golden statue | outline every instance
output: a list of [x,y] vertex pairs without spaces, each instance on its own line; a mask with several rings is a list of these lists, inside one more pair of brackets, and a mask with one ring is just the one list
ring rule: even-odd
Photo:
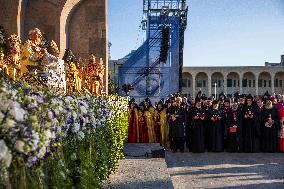
[[30,30],[28,35],[28,39],[24,44],[22,47],[21,52],[21,64],[22,62],[21,69],[21,74],[23,74],[23,75],[28,73],[34,69],[39,67],[42,61],[44,56],[47,51],[46,49],[41,47],[42,38],[42,34],[40,30],[37,28]]
[[102,94],[103,88],[103,84],[104,70],[105,70],[102,59],[101,58],[99,62],[97,62],[96,57],[92,54],[91,54],[89,59],[89,63],[87,65],[85,69],[86,70],[85,81],[87,87],[91,94],[98,96],[101,96]]
[[76,92],[81,90],[81,81],[79,77],[79,70],[77,68],[76,64],[72,62],[72,63],[69,64],[66,68],[67,90],[68,93]]
[[94,77],[95,73],[95,70],[97,66],[96,57],[92,54],[91,54],[89,59],[89,63],[86,65],[85,70],[86,71],[85,78],[85,83],[87,87],[87,88],[91,94],[95,94],[95,81]]
[[98,64],[97,65],[95,73],[95,92],[96,90],[95,94],[98,96],[101,96],[102,95],[103,87],[103,83],[104,75],[105,67],[104,67],[102,58],[100,58],[100,60]]
[[81,89],[82,81],[81,74],[82,76],[81,69],[81,68],[76,59],[74,55],[70,49],[66,49],[63,59],[65,61],[66,73],[66,78],[67,92],[70,93],[75,92],[79,92]]
[[8,38],[7,45],[7,54],[5,58],[4,65],[4,70],[6,70],[7,75],[11,77],[14,81],[17,78],[20,71],[21,65],[20,59],[21,47],[21,41],[18,35],[13,34]]
[[64,61],[59,59],[59,51],[57,45],[53,40],[49,45],[49,53],[46,48],[42,47],[43,37],[42,32],[37,28],[36,28],[29,31],[28,40],[24,44],[21,49],[21,76],[23,80],[29,83],[33,87],[37,88],[38,86],[43,87],[41,86],[56,90],[60,92],[66,92],[66,77]]

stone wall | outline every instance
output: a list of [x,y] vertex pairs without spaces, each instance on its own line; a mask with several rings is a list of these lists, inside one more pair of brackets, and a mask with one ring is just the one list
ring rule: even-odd
[[36,27],[40,29],[41,31],[45,33],[46,37],[50,40],[54,40],[58,45],[59,43],[59,27],[60,9],[57,7],[60,7],[60,4],[58,0],[49,1],[45,0],[28,0],[25,8],[24,21],[24,33],[22,37],[25,41],[27,39],[28,33],[30,30]]
[[85,2],[80,4],[76,9],[72,15],[69,27],[69,46],[73,51],[76,54],[82,57],[87,58],[90,53],[94,53],[96,56],[105,58],[106,54],[106,48],[101,48],[106,42],[106,33],[105,16],[104,12],[105,6],[104,0],[95,1],[91,0],[85,0]]
[[1,25],[5,28],[8,33],[13,34],[15,34],[14,33],[19,35],[20,33],[20,17],[19,13],[21,12],[21,6],[22,0],[0,0],[0,25]]
[[[206,95],[211,96],[214,92],[214,86],[208,84],[214,82],[215,80],[223,82],[221,85],[217,85],[217,93],[223,92],[227,94],[233,94],[237,92],[254,95],[263,95],[267,91],[271,94],[275,93],[279,93],[284,94],[284,68],[282,67],[251,66],[247,66],[243,67],[183,67],[183,79],[190,80],[191,86],[189,87],[183,87],[183,94],[190,94],[195,96],[200,88]],[[206,86],[198,87],[197,84],[197,80],[201,80],[205,81]],[[228,87],[227,79],[231,79],[232,82],[236,81],[236,85]],[[246,80],[247,83],[242,83]]]

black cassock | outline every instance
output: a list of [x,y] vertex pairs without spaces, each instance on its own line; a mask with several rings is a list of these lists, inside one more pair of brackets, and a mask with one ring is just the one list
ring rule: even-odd
[[243,147],[242,140],[242,113],[240,109],[235,110],[235,111],[231,109],[228,113],[224,120],[225,128],[226,129],[225,132],[227,142],[226,143],[226,151],[231,152],[242,152]]
[[223,150],[223,141],[224,137],[223,135],[224,131],[223,126],[221,119],[221,113],[219,110],[215,109],[214,109],[210,111],[209,112],[208,118],[209,122],[208,121],[209,142],[208,151],[217,152],[222,152]]
[[206,116],[206,118],[204,122],[204,129],[205,145],[205,149],[210,149],[211,144],[210,137],[210,118],[208,116],[210,115],[210,111],[212,111],[212,107],[210,106],[205,106],[203,109]]
[[[255,107],[253,106],[246,106],[244,107],[243,108],[243,113],[242,117],[243,121],[242,127],[243,131],[242,133],[243,137],[243,151],[246,152],[260,152],[260,117],[257,113],[257,111]],[[246,115],[251,117],[245,117]]]
[[224,107],[221,109],[219,108],[220,111],[222,116],[222,120],[220,121],[222,121],[223,131],[224,138],[223,142],[225,143],[223,143],[224,149],[227,145],[227,137],[226,139],[227,135],[225,127],[226,129],[226,124],[225,126],[227,119],[228,115],[230,111],[230,108],[228,107]]
[[190,152],[191,150],[191,145],[190,145],[192,137],[192,111],[194,107],[192,105],[188,105],[185,110],[185,127],[186,141],[186,145],[189,150]]
[[173,145],[173,149],[175,152],[178,148],[179,149],[182,151],[184,151],[185,133],[185,129],[184,125],[185,121],[185,111],[184,107],[180,106],[174,106],[173,110],[174,110],[173,112],[176,119],[174,120],[173,121],[172,129]]
[[172,137],[173,129],[173,121],[171,117],[173,114],[174,116],[174,107],[173,105],[168,108],[167,109],[167,118],[169,126],[169,134],[170,148],[173,149],[173,135]]
[[[270,109],[264,107],[261,112],[261,150],[264,152],[277,152],[278,150],[278,133],[280,122],[279,117],[278,110],[274,107]],[[267,122],[270,116],[274,123],[271,125],[267,123]]]
[[[202,120],[201,117],[205,117],[205,113],[204,110],[196,108],[194,108],[191,113],[192,115],[192,125],[191,123],[192,129],[191,127],[192,133],[191,148],[192,152],[197,153],[201,153],[205,152],[205,143],[204,130],[205,120]],[[196,116],[200,117],[198,119],[194,119],[195,115]]]

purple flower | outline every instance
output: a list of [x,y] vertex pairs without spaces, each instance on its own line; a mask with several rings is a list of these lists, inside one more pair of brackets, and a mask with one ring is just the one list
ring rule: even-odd
[[44,158],[40,158],[43,160],[50,156],[52,154],[50,152],[46,152],[43,157]]
[[82,125],[83,125],[85,121],[85,118],[81,116],[79,118],[81,126]]
[[30,138],[32,137],[32,132],[28,130],[26,131],[25,131],[24,135]]
[[52,152],[56,152],[58,149],[58,147],[57,146],[53,146],[52,151]]
[[30,167],[34,166],[37,162],[38,160],[36,156],[33,155],[29,157],[27,162],[28,166],[29,167]]
[[70,115],[70,117],[68,117],[67,122],[67,124],[73,124],[73,119]]

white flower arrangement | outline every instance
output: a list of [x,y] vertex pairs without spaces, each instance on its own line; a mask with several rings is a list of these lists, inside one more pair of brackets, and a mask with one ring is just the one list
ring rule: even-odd
[[[108,122],[115,117],[127,113],[127,101],[121,97],[90,97],[62,96],[50,95],[47,97],[45,93],[41,92],[24,94],[16,89],[12,89],[6,82],[0,82],[0,136],[2,140],[0,140],[0,160],[1,166],[9,167],[13,158],[21,155],[27,166],[31,167],[44,160],[51,152],[51,150],[56,148],[56,145],[63,146],[62,140],[68,137],[70,133],[80,141],[84,140],[91,133],[95,133],[97,128],[106,127]],[[76,159],[77,155],[73,154],[71,158]],[[64,140],[65,144],[69,140]]]
[[12,160],[12,156],[4,140],[0,140],[0,165],[1,165],[8,168],[10,165]]

